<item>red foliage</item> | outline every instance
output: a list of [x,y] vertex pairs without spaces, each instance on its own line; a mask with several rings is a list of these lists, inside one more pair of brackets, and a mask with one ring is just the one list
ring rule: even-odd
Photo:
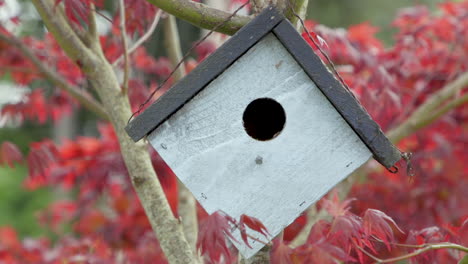
[[214,262],[219,262],[223,259],[227,263],[235,263],[234,255],[228,247],[225,240],[225,236],[226,236],[235,241],[237,240],[232,236],[230,222],[232,223],[233,219],[222,214],[223,213],[216,212],[211,215],[207,217],[200,223],[198,240],[197,241],[197,247],[200,251],[202,255],[206,255],[208,259]]
[[261,222],[259,219],[252,217],[246,216],[248,215],[243,214],[240,218],[238,225],[239,231],[240,229],[241,236],[246,245],[250,247],[248,240],[247,230],[246,230],[245,226],[249,227],[250,229],[258,232],[267,237],[268,232],[266,228]]
[[[399,142],[399,148],[415,153],[412,160],[416,176],[411,184],[405,176],[383,172],[373,163],[368,164],[369,175],[351,188],[350,198],[341,202],[336,194],[319,202],[316,208],[328,211],[328,220],[317,220],[304,244],[294,248],[289,245],[308,220],[304,214],[285,230],[284,238],[272,240],[271,263],[373,263],[363,250],[383,258],[399,256],[416,250],[400,244],[420,245],[448,241],[468,246],[468,201],[465,197],[468,186],[468,173],[466,144],[468,140],[468,107],[464,105],[450,112],[430,126]],[[30,176],[25,183],[26,187],[58,186],[75,194],[65,201],[56,201],[38,215],[40,223],[60,236],[59,242],[52,244],[46,239],[19,239],[13,228],[0,228],[0,263],[167,263],[132,187],[113,128],[108,124],[100,124],[98,137],[80,137],[57,144],[49,140],[33,143],[26,158]],[[396,127],[433,94],[468,70],[468,40],[465,36],[468,26],[468,1],[441,3],[438,15],[433,15],[427,8],[420,6],[402,10],[393,22],[397,30],[395,44],[387,49],[374,35],[379,30],[366,22],[346,29],[333,30],[309,21],[305,23],[315,41],[331,58],[352,91],[385,131]],[[237,228],[243,241],[247,243],[250,229],[268,235],[260,219],[243,215],[238,221],[218,212],[209,216],[198,207],[200,224],[197,246],[207,262],[235,263],[238,256],[225,237],[233,239],[232,230]],[[2,115],[15,120],[32,120],[42,124],[51,119],[56,120],[80,107],[66,92],[58,92],[40,83],[40,88],[32,88],[20,103],[3,106]],[[173,67],[167,58],[153,58],[144,47],[139,47],[130,57],[136,77],[129,82],[129,96],[132,109],[136,110],[158,83],[169,75]],[[79,63],[69,60],[51,35],[47,33],[43,39],[21,38],[39,59],[58,72],[70,83],[87,89],[87,83],[82,74]],[[45,77],[15,48],[0,42],[0,75],[9,74],[16,83],[33,87]],[[156,9],[145,0],[126,0],[127,29],[130,36],[143,33],[153,19]],[[174,215],[178,216],[177,179],[155,150],[150,150],[152,161]],[[81,25],[87,23],[91,3],[100,4],[92,0],[55,0],[56,5],[63,3],[66,15],[74,23]],[[100,38],[106,58],[113,62],[122,55],[118,13],[113,20],[113,33]],[[412,259],[412,263],[456,263],[462,255],[446,250],[426,252]],[[0,147],[0,165],[9,165],[23,161],[22,153],[12,143],[4,142]],[[207,41],[196,48],[196,58],[186,62],[188,72],[216,48]],[[152,99],[159,97],[172,84],[171,79]],[[74,234],[65,234],[64,225],[70,226]],[[305,32],[302,36],[316,49]],[[7,30],[0,27],[2,34]]]
[[391,243],[395,242],[394,232],[397,231],[401,233],[404,233],[397,225],[393,219],[392,219],[384,213],[380,211],[373,209],[368,209],[365,213],[363,218],[364,232],[368,237],[374,236],[384,242],[390,252],[391,248]]
[[291,264],[293,263],[292,258],[293,253],[293,249],[286,244],[285,244],[283,240],[279,239],[274,239],[273,241],[273,245],[271,250],[270,253],[271,264]]
[[87,22],[88,22],[89,15],[91,3],[101,7],[103,0],[55,0],[55,6],[56,6],[63,2],[63,3],[65,7],[65,13],[68,18],[73,22],[80,25],[82,21]]
[[[139,34],[143,34],[147,25],[152,21],[155,15],[156,11],[156,7],[147,1],[143,0],[125,0],[125,10],[127,30],[131,35],[135,32],[138,32]],[[117,19],[114,21],[119,22],[119,20]]]
[[21,163],[23,160],[23,156],[21,152],[18,148],[17,146],[10,142],[6,141],[0,145],[0,165],[7,165],[12,168],[14,167],[14,163]]

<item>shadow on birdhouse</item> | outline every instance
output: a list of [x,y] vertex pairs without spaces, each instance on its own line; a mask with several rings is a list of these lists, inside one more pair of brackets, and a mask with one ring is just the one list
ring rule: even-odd
[[[334,186],[372,157],[388,169],[401,159],[401,152],[393,146],[380,129],[351,93],[333,75],[289,22],[273,8],[269,7],[244,27],[189,74],[174,86],[127,126],[126,130],[132,139],[137,141],[146,136],[178,177],[189,189],[209,214],[220,210],[237,219],[244,214],[260,219],[272,235],[276,235],[296,218],[309,206],[318,200]],[[235,243],[244,257],[250,257],[264,246],[252,239],[251,248]]]

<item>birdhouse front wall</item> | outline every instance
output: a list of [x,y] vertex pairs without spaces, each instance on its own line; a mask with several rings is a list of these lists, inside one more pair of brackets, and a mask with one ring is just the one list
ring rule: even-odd
[[[366,146],[284,47],[274,34],[269,33],[192,99],[148,136],[150,142],[178,177],[191,191],[208,213],[220,210],[237,219],[243,214],[255,217],[261,220],[274,237],[302,213],[306,208],[319,199],[338,183],[373,156]],[[280,104],[286,117],[283,128],[269,140],[258,140],[251,137],[246,130],[243,119],[246,108],[256,99],[265,99]],[[250,257],[264,245],[251,241],[252,249],[237,245],[245,257]]]

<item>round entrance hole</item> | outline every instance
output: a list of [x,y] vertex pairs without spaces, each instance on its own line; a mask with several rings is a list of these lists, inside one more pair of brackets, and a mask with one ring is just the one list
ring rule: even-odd
[[248,105],[243,114],[243,123],[245,130],[249,136],[257,140],[263,141],[270,140],[278,136],[283,129],[286,121],[286,116],[283,107],[276,101],[270,98],[260,98],[253,101]]

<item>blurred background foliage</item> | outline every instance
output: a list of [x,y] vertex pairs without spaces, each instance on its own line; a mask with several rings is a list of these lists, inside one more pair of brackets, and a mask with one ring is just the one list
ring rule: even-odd
[[27,168],[22,166],[18,166],[13,169],[0,167],[0,226],[12,226],[23,237],[49,235],[49,231],[42,228],[38,221],[37,217],[38,211],[46,207],[53,199],[53,194],[49,188],[43,188],[33,191],[27,190],[23,188],[23,181],[27,174]]
[[[388,46],[392,41],[392,31],[391,22],[400,8],[422,4],[427,5],[432,9],[437,3],[444,2],[440,0],[310,0],[307,18],[330,27],[341,27],[345,28],[351,25],[367,22],[380,28],[379,36]],[[37,213],[53,200],[56,195],[55,191],[50,189],[43,189],[32,192],[23,188],[23,181],[27,174],[27,168],[19,166],[15,169],[5,168],[0,168],[0,226],[12,226],[24,237],[32,236],[47,235],[48,231],[42,229],[37,220]],[[76,135],[92,135],[96,133],[95,118],[90,114],[80,111],[70,118],[71,121],[56,125],[50,124],[42,125],[24,124],[20,127],[4,126],[0,123],[0,142],[10,141],[18,145],[22,149],[23,153],[27,153],[29,143],[49,137],[53,137],[56,141],[60,141],[60,136],[53,136],[59,134],[63,138],[63,134],[56,131],[72,126],[68,131],[65,137],[72,138]],[[43,23],[39,23],[38,17],[32,7],[30,1],[20,0],[8,0],[19,6],[21,15],[26,15],[29,22],[22,29],[22,34],[40,36],[44,31]],[[179,23],[183,50],[187,50],[200,37],[200,29],[180,20]],[[165,55],[162,32],[160,27],[155,32],[151,40],[146,43],[148,50],[156,57]],[[6,102],[12,86],[5,88],[0,87],[0,105]],[[105,7],[110,14],[116,10],[116,1],[106,0]],[[0,81],[9,82],[8,76],[3,76]]]
[[444,2],[443,0],[310,0],[309,2],[307,18],[311,19],[321,24],[331,27],[347,27],[351,25],[358,24],[365,22],[370,22],[373,26],[377,26],[380,30],[377,36],[387,44],[392,42],[391,36],[393,32],[391,25],[392,21],[399,9],[419,5],[425,5],[432,9],[439,3]]

